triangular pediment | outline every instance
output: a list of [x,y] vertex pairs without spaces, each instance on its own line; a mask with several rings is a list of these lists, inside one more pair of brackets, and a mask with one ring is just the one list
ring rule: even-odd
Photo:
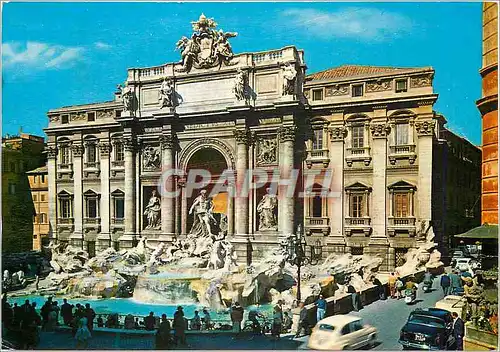
[[416,190],[416,186],[404,180],[401,180],[388,185],[388,189],[402,189],[409,190],[411,189]]
[[346,187],[345,188],[346,191],[371,191],[372,188],[360,182],[356,182]]

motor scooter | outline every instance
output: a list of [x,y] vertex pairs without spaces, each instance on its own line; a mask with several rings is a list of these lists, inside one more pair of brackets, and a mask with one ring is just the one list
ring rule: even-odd
[[423,284],[422,288],[423,292],[430,292],[432,288],[433,281],[431,280],[429,281],[425,281]]
[[412,304],[416,299],[416,292],[412,289],[406,289],[404,292],[404,300],[406,304]]

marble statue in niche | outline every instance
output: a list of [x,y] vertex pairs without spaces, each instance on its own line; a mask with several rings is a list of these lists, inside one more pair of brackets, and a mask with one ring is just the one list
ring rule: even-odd
[[160,229],[161,225],[161,201],[156,190],[154,188],[151,192],[151,196],[147,205],[146,206],[143,214],[146,216],[146,220],[147,224],[145,229]]
[[213,204],[211,198],[207,197],[207,190],[201,190],[199,195],[195,199],[189,211],[190,216],[194,212],[195,218],[191,229],[189,235],[209,236],[213,236],[212,229],[212,224],[216,225],[216,221],[213,215]]
[[276,195],[270,193],[270,188],[266,188],[266,193],[263,197],[259,203],[257,207],[257,211],[259,215],[259,230],[277,230],[277,220],[276,213],[277,203],[277,199]]

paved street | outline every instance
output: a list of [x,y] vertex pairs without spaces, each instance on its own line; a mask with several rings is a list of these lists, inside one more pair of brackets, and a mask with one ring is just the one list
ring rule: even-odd
[[[362,316],[366,323],[378,328],[378,338],[381,343],[374,349],[379,350],[401,350],[402,348],[398,341],[400,329],[405,323],[411,311],[417,308],[433,307],[437,301],[443,298],[443,294],[439,285],[440,277],[434,279],[433,292],[424,293],[420,286],[417,295],[417,301],[412,305],[406,305],[403,299],[400,300],[388,299],[384,301],[377,301],[365,307],[358,312],[353,312],[349,314]],[[304,343],[300,348],[305,348],[306,343]]]
[[[380,344],[374,349],[381,350],[398,350],[402,348],[397,342],[400,329],[404,324],[410,312],[416,308],[433,307],[435,303],[443,297],[439,284],[439,278],[435,278],[434,282],[433,291],[425,294],[420,287],[417,297],[417,302],[410,306],[406,305],[403,300],[395,300],[391,299],[375,302],[365,307],[359,312],[353,312],[349,314],[361,316],[369,324],[378,328]],[[307,337],[301,338],[300,341],[292,340],[290,336],[284,336],[279,341],[275,341],[268,337],[262,337],[235,339],[229,334],[208,334],[206,335],[188,335],[189,349],[205,350],[226,349],[257,349],[262,350],[305,349],[307,344]],[[137,337],[123,335],[119,336],[109,334],[93,336],[88,349],[154,349],[154,337],[137,336]],[[70,333],[64,332],[56,333],[42,333],[39,349],[62,349],[71,348],[75,345]]]

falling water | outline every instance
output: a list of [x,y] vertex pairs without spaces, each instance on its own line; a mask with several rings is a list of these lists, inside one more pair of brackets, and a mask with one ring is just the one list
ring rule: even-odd
[[133,299],[140,302],[160,304],[190,304],[197,303],[198,299],[196,291],[193,289],[192,284],[200,279],[199,277],[185,276],[175,273],[162,273],[157,275],[143,274],[138,277],[136,286],[133,295]]

